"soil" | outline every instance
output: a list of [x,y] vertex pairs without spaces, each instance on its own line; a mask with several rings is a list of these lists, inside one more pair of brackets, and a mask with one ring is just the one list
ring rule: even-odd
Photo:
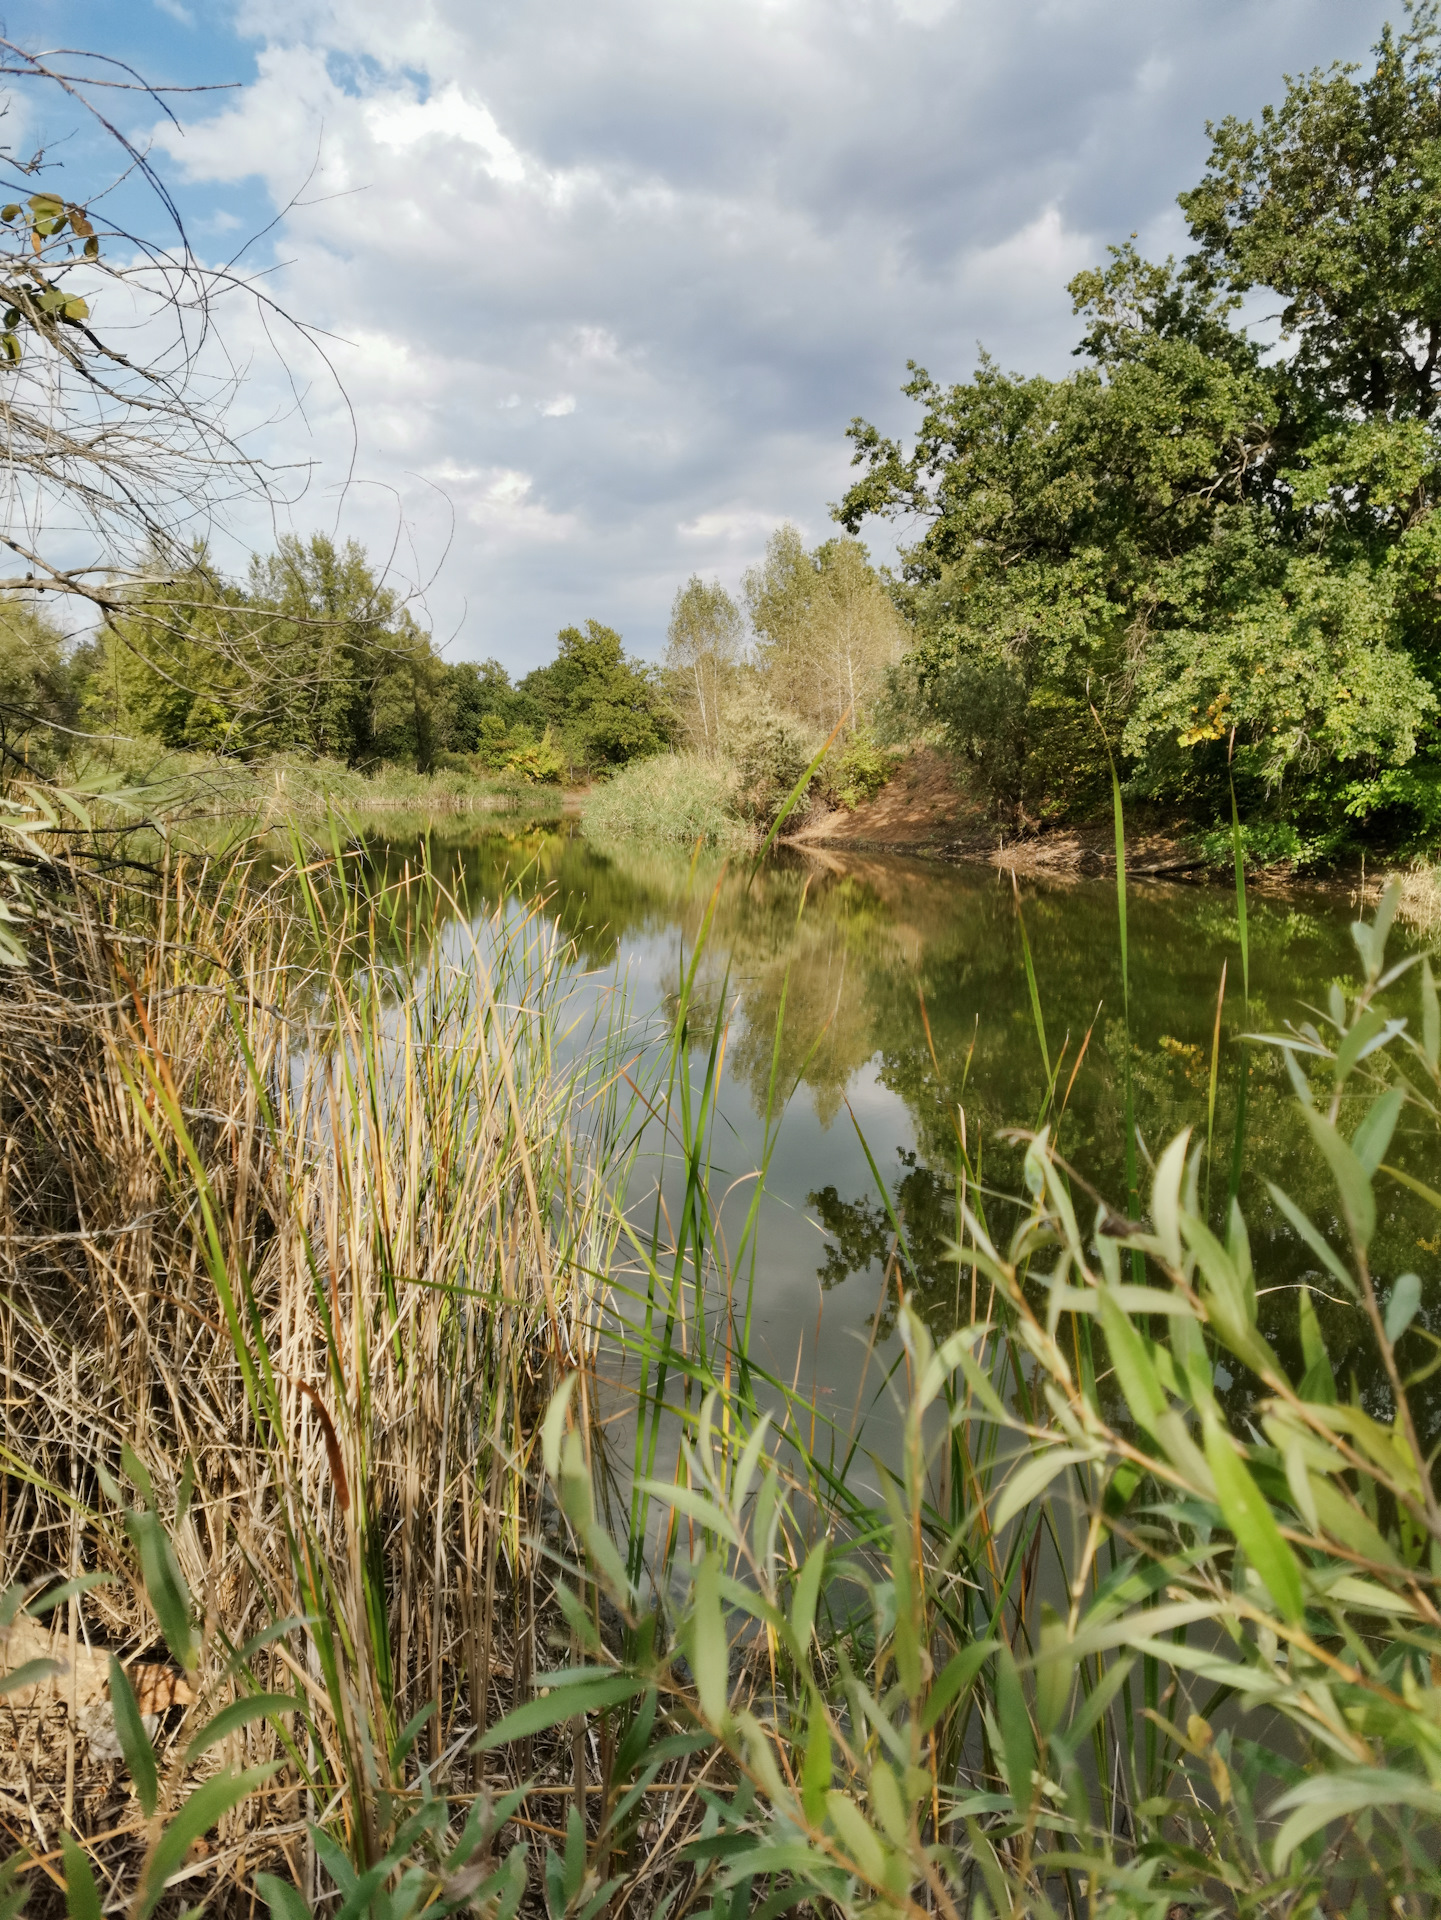
[[[996,866],[1025,875],[1101,875],[1116,870],[1113,823],[1035,829],[1021,834],[995,823],[944,756],[930,748],[913,751],[877,796],[854,811],[816,810],[788,841],[798,847],[901,853]],[[1197,850],[1175,835],[1145,830],[1127,832],[1126,858],[1127,874],[1199,878],[1207,870]]]

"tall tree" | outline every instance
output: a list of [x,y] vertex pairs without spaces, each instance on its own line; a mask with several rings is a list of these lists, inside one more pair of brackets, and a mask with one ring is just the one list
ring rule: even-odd
[[594,772],[660,751],[668,741],[672,721],[652,672],[626,655],[621,635],[591,618],[582,629],[570,626],[559,631],[555,660],[525,676],[518,690],[537,704],[546,724],[554,729],[574,769]]
[[858,539],[832,539],[808,553],[796,528],[786,523],[770,539],[763,563],[745,575],[745,599],[756,638],[756,661],[773,702],[827,733],[850,712],[853,725],[864,724],[883,686],[887,672],[899,659],[906,635],[894,603]]
[[667,689],[680,726],[693,750],[713,759],[721,752],[721,711],[744,657],[744,622],[737,606],[717,580],[707,584],[695,574],[676,594],[669,623],[665,661]]

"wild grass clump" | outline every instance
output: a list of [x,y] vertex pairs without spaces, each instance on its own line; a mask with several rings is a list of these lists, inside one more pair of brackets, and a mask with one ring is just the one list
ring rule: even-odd
[[599,842],[647,839],[733,847],[749,844],[750,832],[731,810],[732,778],[724,763],[692,754],[667,754],[631,763],[590,792],[581,814],[582,826],[588,837]]

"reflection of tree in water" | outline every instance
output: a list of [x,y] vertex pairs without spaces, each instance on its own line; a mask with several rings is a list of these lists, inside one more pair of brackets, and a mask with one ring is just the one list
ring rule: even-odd
[[[966,1317],[969,1304],[969,1280],[964,1302],[961,1297],[962,1275],[955,1253],[955,1191],[952,1176],[921,1161],[913,1150],[896,1149],[904,1171],[892,1189],[892,1204],[905,1237],[910,1260],[901,1258],[885,1291],[880,1324],[882,1337],[893,1331],[897,1298],[894,1277],[937,1332],[948,1333]],[[895,1228],[881,1199],[863,1196],[847,1202],[832,1185],[806,1196],[829,1240],[817,1275],[826,1290],[870,1269],[879,1283],[897,1252]]]
[[[702,1044],[723,994],[736,1007],[727,1062],[758,1110],[765,1106],[783,994],[778,1089],[784,1099],[800,1079],[824,1124],[832,1121],[857,1073],[867,1065],[905,1107],[918,1151],[903,1161],[894,1195],[916,1255],[918,1301],[939,1330],[955,1310],[957,1269],[944,1250],[952,1232],[956,1106],[964,1103],[968,1138],[991,1191],[1019,1188],[1020,1153],[997,1139],[1001,1129],[1034,1121],[1045,1088],[1010,887],[991,873],[899,860],[814,861],[785,853],[750,880],[747,866],[667,848],[595,848],[571,830],[484,831],[461,822],[427,840],[432,870],[477,913],[506,893],[540,896],[590,968],[614,966],[633,938],[669,938],[690,954],[720,881],[690,1032]],[[1212,1030],[1222,959],[1230,959],[1215,1128],[1214,1213],[1224,1213],[1237,1080],[1237,1033],[1276,1030],[1356,971],[1344,899],[1252,901],[1250,1018],[1241,1006],[1233,902],[1221,889],[1136,887],[1130,901],[1131,998],[1130,1063],[1140,1135],[1151,1154],[1188,1123],[1204,1137]],[[1023,901],[1053,1059],[1066,1048],[1058,1101],[1088,1026],[1097,1024],[1059,1126],[1060,1151],[1112,1202],[1123,1199],[1125,1029],[1121,1021],[1113,888],[1106,884],[1030,888]],[[1336,1246],[1344,1245],[1333,1187],[1305,1128],[1279,1057],[1252,1050],[1243,1203],[1261,1285],[1260,1327],[1299,1379],[1298,1283],[1311,1285],[1343,1395],[1369,1347],[1354,1306],[1338,1299],[1271,1200],[1264,1180],[1274,1177]],[[1372,1260],[1382,1294],[1408,1268],[1427,1281],[1418,1326],[1441,1332],[1433,1219],[1395,1185],[1380,1187]],[[829,1285],[872,1267],[880,1283],[890,1231],[879,1199],[845,1199],[828,1187],[811,1200],[831,1242],[821,1276]],[[1397,1135],[1391,1157],[1434,1186],[1434,1138]],[[378,868],[393,876],[418,847],[400,840],[376,853]],[[1432,1431],[1441,1431],[1441,1372],[1421,1387]],[[1356,1383],[1370,1410],[1386,1418],[1384,1382],[1363,1375]],[[1424,1367],[1431,1353],[1418,1331],[1405,1336],[1402,1366]],[[1248,1408],[1256,1384],[1239,1377],[1225,1395],[1237,1416]]]

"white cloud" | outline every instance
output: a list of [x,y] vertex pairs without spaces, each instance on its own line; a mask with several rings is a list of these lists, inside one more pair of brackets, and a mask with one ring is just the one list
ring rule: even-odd
[[428,100],[390,96],[368,103],[363,116],[374,138],[385,146],[399,151],[437,140],[458,141],[483,152],[485,170],[495,179],[514,184],[525,177],[525,163],[513,143],[500,131],[489,108],[467,99],[453,82]]
[[556,418],[567,416],[575,412],[577,403],[575,394],[562,393],[547,401],[538,405],[538,410],[543,417]]

